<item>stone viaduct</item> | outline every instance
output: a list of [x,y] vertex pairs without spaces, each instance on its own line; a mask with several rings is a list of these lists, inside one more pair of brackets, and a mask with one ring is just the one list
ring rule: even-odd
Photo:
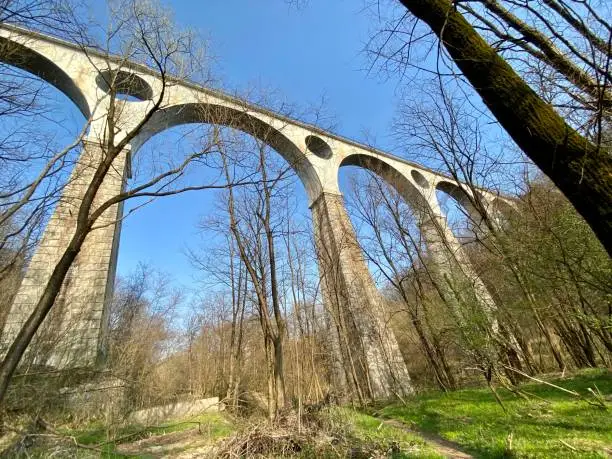
[[[355,378],[365,381],[371,396],[377,397],[410,392],[410,379],[382,301],[369,272],[344,205],[338,182],[339,169],[344,166],[360,166],[378,174],[398,191],[419,216],[424,240],[440,271],[459,269],[472,285],[485,309],[495,307],[484,285],[475,275],[441,212],[435,191],[442,190],[460,202],[468,212],[472,212],[466,192],[451,179],[424,167],[284,116],[220,92],[179,80],[165,86],[162,104],[139,131],[106,178],[98,194],[103,197],[118,194],[129,180],[130,159],[150,137],[173,126],[188,123],[213,123],[241,130],[269,144],[294,168],[307,192],[312,213],[324,302],[336,330],[349,330],[348,339],[342,333],[334,334],[335,379],[349,389],[354,388]],[[3,354],[39,298],[76,225],[71,209],[78,204],[88,180],[86,161],[99,157],[108,107],[107,76],[116,71],[118,93],[122,93],[122,131],[129,131],[140,122],[163,86],[160,75],[146,67],[56,38],[12,26],[1,25],[0,45],[11,50],[1,59],[41,78],[61,91],[77,106],[89,123],[82,145],[81,157],[32,259],[13,303],[7,318],[0,345]],[[101,223],[88,237],[69,273],[51,316],[37,338],[39,342],[55,341],[50,352],[38,351],[36,363],[62,368],[91,365],[104,353],[109,301],[112,296],[121,227],[122,205],[116,205],[101,217]],[[349,352],[358,355],[356,369],[352,374],[343,363]],[[499,196],[482,189],[482,198],[493,208]]]

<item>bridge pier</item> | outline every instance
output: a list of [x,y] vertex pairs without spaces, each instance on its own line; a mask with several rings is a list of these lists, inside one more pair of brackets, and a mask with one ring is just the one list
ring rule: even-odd
[[338,383],[362,399],[382,398],[397,395],[405,395],[412,392],[410,377],[389,322],[390,317],[385,309],[384,301],[374,284],[344,205],[343,197],[339,194],[323,192],[311,205],[316,245],[324,302],[333,323],[334,356],[333,375]]
[[[92,231],[87,237],[65,280],[54,307],[29,347],[23,364],[43,365],[58,368],[69,368],[91,366],[104,357],[109,305],[112,294],[118,249],[122,208],[120,204],[111,207],[97,220]],[[45,288],[53,270],[73,236],[82,197],[103,154],[99,141],[84,140],[82,152],[34,254],[9,312],[1,338],[0,353],[4,356],[20,329],[35,307]],[[115,165],[106,176],[94,201],[93,210],[100,203],[119,193],[123,187],[126,152],[118,157]]]
[[[498,321],[498,307],[488,288],[476,272],[467,254],[459,241],[450,228],[447,218],[441,214],[435,195],[424,195],[425,204],[416,208],[421,232],[429,255],[428,268],[439,289],[440,294],[451,309],[466,338],[470,340],[480,354],[481,359],[491,362],[495,360],[499,352],[503,352],[519,369],[524,364],[529,364],[529,359],[524,353],[516,337],[507,330],[500,328]],[[486,228],[479,226],[476,230],[480,232],[480,237],[486,237]],[[471,216],[473,222],[478,225],[478,214],[474,211]],[[469,212],[471,207],[465,206]]]
[[425,212],[420,212],[419,225],[430,259],[432,274],[438,278],[439,284],[445,292],[450,302],[459,301],[465,304],[470,302],[478,304],[486,318],[490,321],[489,325],[496,329],[496,320],[494,316],[497,307],[488,289],[474,270],[470,261],[461,244],[450,228],[447,219],[438,210],[438,206],[432,203]]

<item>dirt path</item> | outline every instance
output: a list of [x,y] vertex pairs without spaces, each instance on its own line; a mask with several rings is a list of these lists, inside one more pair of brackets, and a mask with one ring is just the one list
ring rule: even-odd
[[433,448],[440,454],[447,458],[458,459],[471,459],[474,457],[461,450],[459,445],[443,438],[437,435],[419,430],[415,430],[406,424],[398,420],[377,418],[378,419],[385,424],[420,436]]

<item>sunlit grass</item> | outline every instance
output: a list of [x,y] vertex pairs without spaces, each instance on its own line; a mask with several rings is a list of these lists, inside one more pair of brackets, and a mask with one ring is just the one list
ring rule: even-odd
[[418,435],[384,423],[372,416],[349,408],[331,408],[328,415],[328,422],[337,425],[339,429],[345,429],[345,434],[349,440],[354,442],[356,446],[360,444],[367,445],[387,454],[385,457],[396,458],[441,458],[442,456],[438,454]]
[[[498,390],[506,411],[498,404],[490,391],[486,389],[459,391],[447,394],[433,394],[416,397],[405,406],[397,404],[385,407],[377,413],[383,416],[397,419],[457,443],[478,457],[486,458],[509,457],[583,457],[587,458],[608,457],[612,452],[612,407],[605,409],[599,408],[562,391],[543,384],[526,384],[521,388],[534,396],[528,401],[504,389]],[[603,370],[589,370],[570,378],[555,380],[555,384],[589,397],[588,388],[598,388],[604,396],[609,397],[612,392],[612,380],[610,372]]]
[[204,413],[198,416],[151,426],[130,425],[119,428],[110,435],[108,429],[98,424],[94,424],[76,431],[64,430],[65,435],[74,437],[79,444],[99,447],[104,453],[104,457],[115,458],[125,457],[115,451],[118,445],[139,440],[145,438],[196,429],[211,442],[229,435],[234,431],[234,426],[221,413]]

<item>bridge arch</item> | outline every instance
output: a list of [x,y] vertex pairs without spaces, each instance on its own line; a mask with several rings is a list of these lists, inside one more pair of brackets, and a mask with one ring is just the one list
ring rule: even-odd
[[415,212],[421,215],[425,214],[430,215],[433,210],[430,203],[426,198],[424,193],[427,193],[430,188],[430,184],[424,176],[414,168],[411,172],[411,176],[414,181],[414,183],[406,176],[394,167],[381,159],[374,156],[358,153],[354,153],[345,157],[341,162],[339,167],[350,166],[357,166],[368,170],[374,173],[383,179],[386,183],[394,188],[411,207]]
[[[466,219],[464,231],[471,227],[471,230],[475,230],[481,227],[483,219],[481,214],[474,205],[474,197],[469,195],[467,191],[462,187],[447,180],[443,180],[436,182],[435,190],[443,193],[454,201],[458,210]],[[450,221],[450,216],[445,214],[446,219]],[[479,198],[484,201],[484,197],[479,194]]]
[[[483,215],[476,208],[474,204],[475,197],[469,195],[465,188],[446,180],[441,180],[436,185],[436,190],[442,192],[454,200],[460,210],[468,219],[467,223],[471,225],[471,230],[488,230],[483,224]],[[475,191],[478,195],[477,197],[484,208],[489,218],[498,226],[503,226],[512,217],[516,215],[517,211],[513,204],[512,199],[499,195],[495,195],[490,192],[483,192]]]
[[304,186],[310,199],[314,200],[321,192],[321,182],[317,173],[305,154],[291,139],[269,123],[245,111],[230,107],[212,103],[200,102],[186,102],[161,109],[154,113],[147,124],[132,141],[132,153],[134,154],[153,136],[167,129],[184,124],[197,124],[197,123],[222,125],[239,130],[264,142],[280,154],[290,165],[294,169]]
[[91,117],[91,109],[83,92],[72,78],[54,62],[33,49],[16,41],[0,35],[0,46],[3,50],[0,60],[5,63],[26,71],[40,78],[53,86],[59,90],[73,102],[87,120]]

